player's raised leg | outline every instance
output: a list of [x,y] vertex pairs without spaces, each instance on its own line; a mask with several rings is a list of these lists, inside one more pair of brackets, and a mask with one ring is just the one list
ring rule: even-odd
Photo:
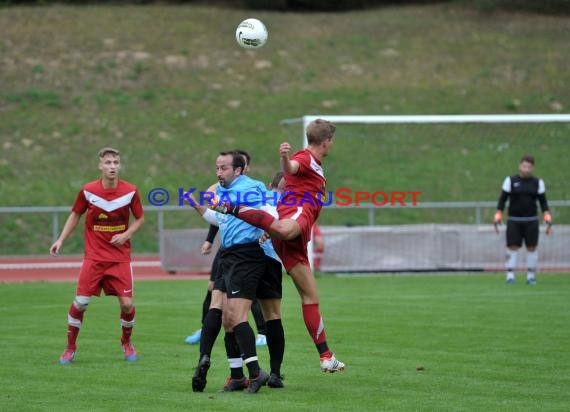
[[[277,218],[268,208],[256,208],[243,205],[234,206],[227,204],[213,208],[213,209],[222,213],[230,214],[254,226],[262,229],[269,233],[271,237],[286,240],[295,238],[301,234],[299,226],[293,218]],[[303,209],[299,207],[299,214]]]
[[277,218],[263,209],[251,207],[246,205],[234,205],[228,202],[222,203],[211,205],[211,209],[223,214],[230,214],[245,221],[253,226],[261,228],[268,232],[272,224]]

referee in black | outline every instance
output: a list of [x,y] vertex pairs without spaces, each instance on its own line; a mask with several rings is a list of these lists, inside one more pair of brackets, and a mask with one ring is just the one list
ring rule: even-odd
[[502,222],[502,215],[507,199],[510,198],[509,202],[506,237],[507,250],[506,261],[506,282],[510,285],[514,284],[515,278],[514,273],[517,263],[517,250],[522,246],[523,240],[527,250],[527,285],[536,285],[536,271],[538,260],[537,248],[539,235],[539,219],[537,215],[537,200],[539,201],[543,214],[543,219],[547,226],[546,234],[550,236],[552,220],[547,201],[544,181],[532,175],[535,163],[534,156],[524,155],[519,164],[519,174],[506,177],[503,183],[501,193],[494,218],[495,227]]

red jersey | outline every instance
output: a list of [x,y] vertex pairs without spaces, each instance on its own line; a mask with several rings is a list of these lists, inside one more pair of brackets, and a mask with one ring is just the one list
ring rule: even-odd
[[295,152],[291,158],[299,163],[299,169],[297,173],[293,175],[285,175],[285,182],[283,204],[294,204],[297,206],[305,206],[309,207],[315,205],[320,210],[325,199],[325,188],[326,180],[324,176],[324,171],[319,160],[312,155],[308,148]]
[[128,229],[131,210],[135,218],[142,218],[143,210],[138,191],[136,186],[120,179],[116,188],[104,189],[101,179],[85,184],[78,194],[73,206],[72,211],[79,214],[87,213],[85,217],[85,228],[84,232],[85,246],[85,258],[97,261],[118,262],[130,262],[130,241],[126,241],[122,246],[117,247],[109,243],[113,236],[124,232]]

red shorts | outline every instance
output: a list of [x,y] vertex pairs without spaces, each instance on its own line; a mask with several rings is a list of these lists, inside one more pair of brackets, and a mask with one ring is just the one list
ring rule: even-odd
[[314,207],[289,206],[279,203],[277,209],[280,220],[287,219],[292,219],[298,222],[301,229],[301,234],[297,237],[291,240],[281,240],[276,238],[272,238],[272,242],[276,252],[282,261],[284,268],[288,273],[296,264],[300,263],[309,266],[307,245],[311,238],[312,228],[318,217],[320,210]]
[[100,296],[102,290],[108,295],[127,297],[133,297],[133,279],[131,262],[112,262],[96,261],[88,259],[84,259],[79,276],[76,295],[81,296]]

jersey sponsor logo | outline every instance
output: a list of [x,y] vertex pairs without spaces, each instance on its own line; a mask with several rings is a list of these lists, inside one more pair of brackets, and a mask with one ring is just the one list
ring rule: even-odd
[[121,232],[126,230],[126,225],[109,226],[99,225],[93,225],[93,230],[97,232]]
[[116,198],[112,200],[107,200],[91,192],[84,190],[84,194],[87,201],[92,204],[106,211],[107,212],[111,212],[125,206],[129,205],[132,199],[135,194],[135,191],[130,192],[122,196]]
[[513,185],[515,187],[519,187],[520,186],[520,182],[514,182]]
[[94,218],[94,224],[101,223],[108,225],[116,224],[115,225],[121,224],[125,224],[126,219],[122,216],[110,216],[103,214],[101,214]]

